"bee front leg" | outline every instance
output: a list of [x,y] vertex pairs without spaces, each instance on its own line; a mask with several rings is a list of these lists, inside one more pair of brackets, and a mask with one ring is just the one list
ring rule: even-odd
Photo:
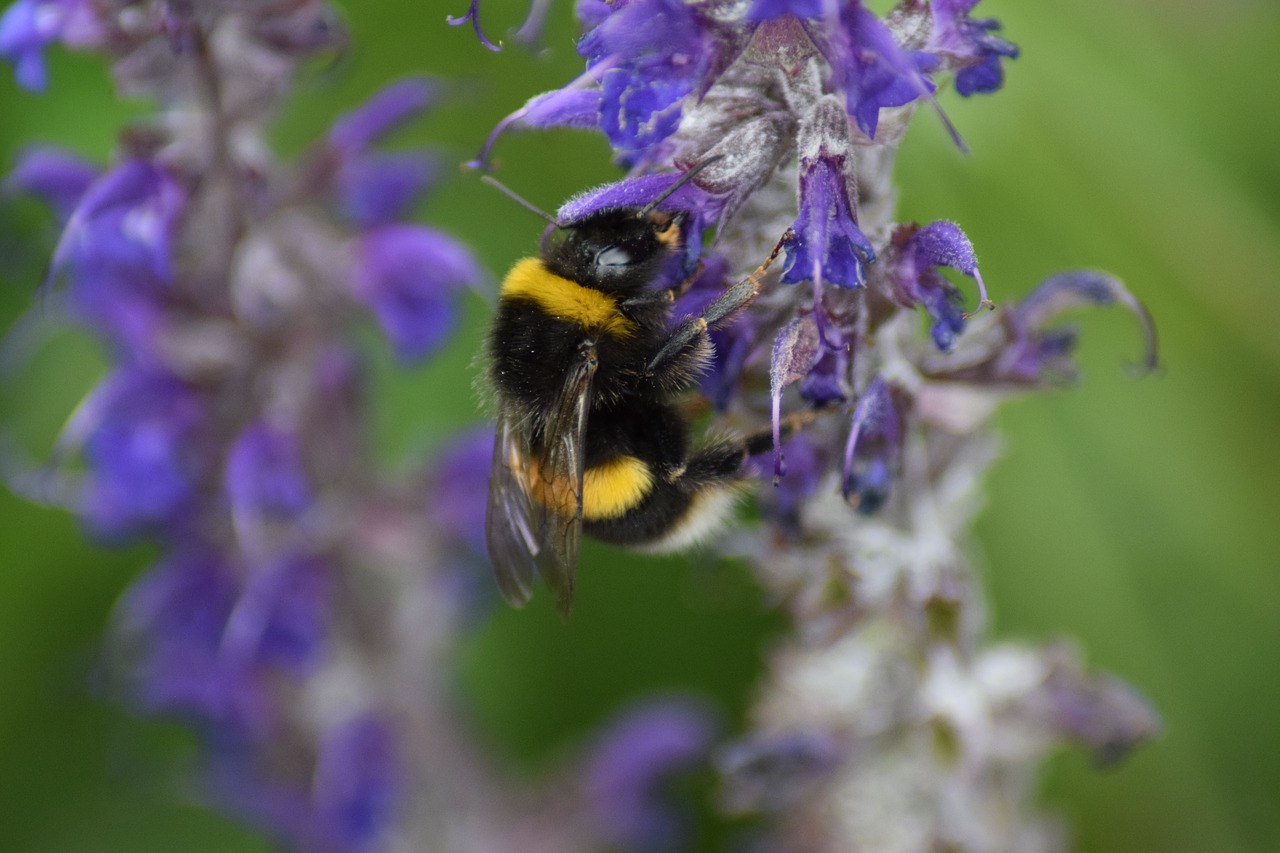
[[703,310],[701,315],[685,320],[677,326],[647,365],[647,374],[657,376],[671,364],[687,361],[690,352],[699,350],[704,342],[708,351],[700,356],[705,359],[709,353],[710,344],[706,337],[708,329],[716,327],[736,312],[751,303],[759,293],[766,273],[775,262],[788,242],[795,236],[789,229],[779,241],[766,260],[749,275],[726,290]]

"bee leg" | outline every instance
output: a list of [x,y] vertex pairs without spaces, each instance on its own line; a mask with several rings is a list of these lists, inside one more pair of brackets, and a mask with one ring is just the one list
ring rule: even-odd
[[[759,293],[765,274],[775,262],[788,242],[794,237],[793,232],[787,231],[763,263],[747,277],[727,289],[708,306],[701,315],[685,320],[674,329],[663,345],[647,365],[647,373],[655,375],[680,355],[688,353],[692,345],[705,336],[708,329],[714,328],[737,311],[748,305]],[[687,371],[687,366],[681,365],[681,372]]]

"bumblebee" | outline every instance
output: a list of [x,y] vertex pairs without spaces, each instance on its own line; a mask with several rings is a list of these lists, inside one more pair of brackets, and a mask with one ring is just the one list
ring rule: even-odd
[[538,257],[518,261],[503,281],[487,345],[488,378],[497,400],[497,425],[486,520],[487,545],[501,594],[517,608],[530,599],[535,572],[549,585],[561,614],[568,615],[573,599],[581,535],[651,551],[679,550],[708,535],[727,517],[744,482],[743,462],[769,445],[761,439],[694,444],[689,417],[678,404],[678,397],[706,366],[714,350],[707,333],[754,299],[782,245],[749,277],[727,288],[702,314],[671,326],[673,300],[692,282],[665,289],[652,286],[670,260],[682,256],[687,212],[658,210],[659,205],[711,161],[703,161],[646,206],[601,209],[566,223],[539,211],[495,181],[489,182],[555,225]]

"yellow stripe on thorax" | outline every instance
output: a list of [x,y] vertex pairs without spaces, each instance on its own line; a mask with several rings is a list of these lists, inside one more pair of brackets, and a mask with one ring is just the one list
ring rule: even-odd
[[649,493],[653,484],[653,474],[646,464],[635,456],[620,456],[613,460],[586,470],[583,477],[583,516],[585,520],[596,520],[616,518],[638,505]]
[[502,297],[526,298],[535,302],[550,315],[577,323],[585,328],[603,331],[618,337],[627,337],[634,332],[634,323],[620,313],[615,299],[601,292],[581,285],[550,272],[539,258],[526,258],[517,262],[504,280],[501,290]]

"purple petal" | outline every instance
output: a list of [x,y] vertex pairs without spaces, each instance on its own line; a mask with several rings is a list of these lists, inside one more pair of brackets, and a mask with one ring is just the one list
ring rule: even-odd
[[452,26],[459,26],[470,22],[477,38],[483,46],[492,51],[497,52],[502,48],[489,40],[482,31],[478,16],[480,0],[470,0],[466,14],[460,17],[446,16],[446,23]]
[[395,756],[395,736],[389,723],[370,714],[351,719],[327,734],[318,758],[313,785],[313,803],[322,825],[327,828],[326,839],[341,849],[366,849],[389,832],[400,788],[400,775]]
[[296,438],[262,422],[257,422],[245,429],[233,443],[228,454],[225,475],[225,486],[234,511],[252,516],[290,516],[299,514],[309,508],[312,498]]
[[37,196],[54,209],[60,219],[65,220],[70,217],[88,189],[98,178],[101,172],[99,168],[71,153],[49,147],[34,147],[21,154],[15,167],[6,180],[7,185],[22,193]]
[[273,565],[252,574],[228,619],[223,638],[222,653],[241,665],[275,664],[296,675],[304,675],[314,667],[322,657],[326,626],[327,577],[321,564],[310,558],[294,556],[284,558]]
[[358,228],[365,229],[387,224],[407,217],[415,204],[433,183],[438,171],[436,164],[425,153],[399,153],[354,157],[340,167],[338,178],[338,190],[342,208],[348,219]]
[[390,339],[397,357],[404,362],[425,358],[440,347],[456,324],[456,298],[464,287],[482,279],[481,269],[469,251],[458,242],[433,229],[409,225],[389,225],[367,232],[359,243],[359,263],[354,282],[355,296],[369,307]]
[[1061,313],[1078,307],[1120,305],[1128,309],[1139,321],[1145,341],[1144,355],[1138,366],[1141,370],[1149,372],[1158,367],[1158,340],[1154,321],[1146,307],[1130,293],[1118,279],[1102,272],[1085,270],[1062,273],[1051,277],[1014,307],[1011,313],[1018,327],[1029,332],[1043,331]]
[[330,143],[338,150],[348,155],[359,153],[402,124],[424,111],[435,99],[437,86],[427,78],[414,77],[391,84],[374,95],[358,108],[341,116],[333,125],[329,134]]
[[714,733],[711,715],[702,706],[685,700],[651,700],[611,723],[596,746],[586,769],[586,786],[592,810],[602,830],[613,843],[640,850],[678,850],[684,837],[679,814],[661,799],[661,785],[676,774],[694,768],[705,759]]
[[786,283],[797,283],[802,281],[829,282],[846,287],[861,287],[865,282],[865,267],[875,261],[874,248],[858,227],[849,187],[839,158],[822,154],[803,169],[800,178],[800,214],[793,226],[794,238],[785,245],[786,257],[782,279]]
[[823,13],[823,0],[756,0],[747,15],[747,20],[758,21],[772,20],[783,15],[791,15],[798,18],[819,18]]
[[901,420],[888,384],[878,375],[868,386],[856,404],[851,420],[850,432],[845,451],[842,493],[847,501],[863,514],[871,514],[877,511],[888,498],[893,468],[900,454],[903,437]]
[[204,405],[197,395],[178,379],[162,372],[143,368],[118,370],[95,391],[88,404],[94,427],[86,441],[85,454],[88,468],[81,510],[90,527],[104,536],[131,534],[146,525],[176,521],[188,507],[193,495],[199,454],[198,431],[205,418]]
[[484,527],[488,493],[489,471],[493,455],[494,437],[491,428],[472,431],[455,439],[440,453],[428,486],[428,494],[431,516],[443,530],[466,544],[474,554],[483,557],[487,554]]

